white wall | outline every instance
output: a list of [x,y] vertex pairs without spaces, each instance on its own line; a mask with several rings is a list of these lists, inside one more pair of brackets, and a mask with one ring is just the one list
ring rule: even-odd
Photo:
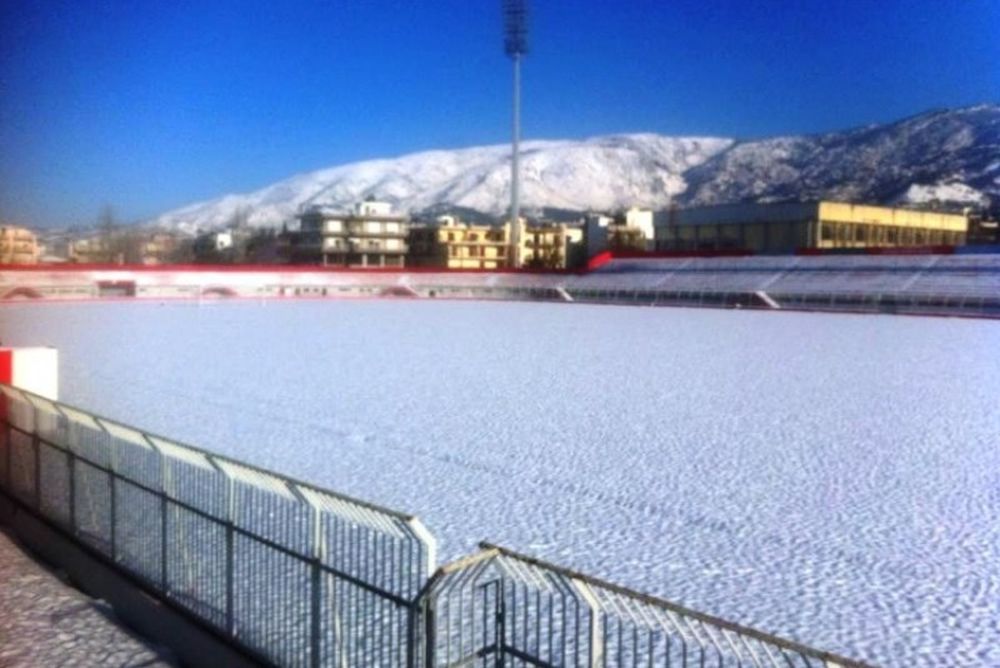
[[647,248],[649,248],[654,238],[654,231],[653,212],[650,210],[637,208],[633,207],[626,211],[625,216],[625,221],[627,226],[640,228],[647,242]]
[[11,379],[0,378],[0,382],[8,382],[12,385],[52,400],[58,400],[58,352],[55,348],[39,347],[13,348],[0,349],[0,354],[9,355],[11,359]]

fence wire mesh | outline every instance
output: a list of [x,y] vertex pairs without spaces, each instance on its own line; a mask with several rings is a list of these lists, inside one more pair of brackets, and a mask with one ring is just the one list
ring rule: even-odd
[[191,447],[0,384],[0,484],[6,492],[170,601],[265,661],[282,666],[406,666],[410,661],[416,598],[435,565],[434,540],[416,518],[359,501]]

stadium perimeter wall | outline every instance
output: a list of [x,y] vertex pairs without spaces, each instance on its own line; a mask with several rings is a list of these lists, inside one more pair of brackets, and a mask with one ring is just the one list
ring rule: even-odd
[[428,298],[572,301],[634,305],[685,306],[1000,317],[1000,253],[959,253],[956,248],[934,249],[922,253],[807,254],[791,256],[753,256],[745,253],[624,255],[601,254],[592,259],[587,270],[580,272],[393,270],[353,270],[281,266],[64,266],[0,267],[0,302],[93,300],[98,299],[154,300],[239,298],[243,299]]

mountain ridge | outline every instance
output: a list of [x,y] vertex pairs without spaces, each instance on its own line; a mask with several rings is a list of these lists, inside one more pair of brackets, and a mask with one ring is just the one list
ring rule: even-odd
[[[1000,202],[1000,103],[953,109],[934,109],[889,123],[868,125],[837,132],[781,136],[751,140],[706,136],[669,136],[652,133],[620,133],[577,140],[530,140],[522,143],[522,202],[527,210],[557,209],[570,211],[611,210],[633,205],[660,209],[674,203],[685,206],[754,201],[780,201],[827,198],[887,204],[920,204],[935,199],[951,206],[986,206]],[[369,195],[391,202],[400,210],[413,214],[455,209],[479,212],[485,216],[503,216],[509,199],[509,144],[450,149],[437,149],[328,167],[295,175],[249,193],[224,195],[169,211],[149,221],[155,225],[189,231],[218,228],[242,216],[252,226],[281,225],[310,203],[346,208]]]

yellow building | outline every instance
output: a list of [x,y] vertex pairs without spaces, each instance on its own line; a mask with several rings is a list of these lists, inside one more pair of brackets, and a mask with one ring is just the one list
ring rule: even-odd
[[[409,241],[410,253],[408,260],[412,266],[430,266],[454,269],[500,269],[511,268],[510,255],[509,223],[497,225],[462,223],[452,216],[441,216],[435,225],[411,228]],[[572,266],[582,252],[583,229],[560,223],[527,223],[521,218],[519,240],[519,266],[529,268],[562,269]]]
[[966,240],[969,219],[963,214],[958,214],[826,201],[819,202],[727,205],[665,211],[658,214],[655,229],[656,249],[662,251],[743,249],[758,252],[793,252],[797,249],[814,249],[923,246],[932,245],[963,245]]
[[121,259],[116,257],[111,249],[112,245],[109,239],[101,237],[92,237],[77,240],[70,243],[68,260],[73,263],[87,264],[115,262],[121,263]]
[[13,226],[0,226],[0,264],[37,264],[39,256],[39,250],[36,235],[26,228]]
[[500,269],[509,267],[508,256],[509,245],[507,225],[499,226],[480,224],[462,223],[452,216],[442,216],[437,219],[437,225],[410,228],[409,246],[410,252],[409,263],[414,266],[429,266],[453,269]]

